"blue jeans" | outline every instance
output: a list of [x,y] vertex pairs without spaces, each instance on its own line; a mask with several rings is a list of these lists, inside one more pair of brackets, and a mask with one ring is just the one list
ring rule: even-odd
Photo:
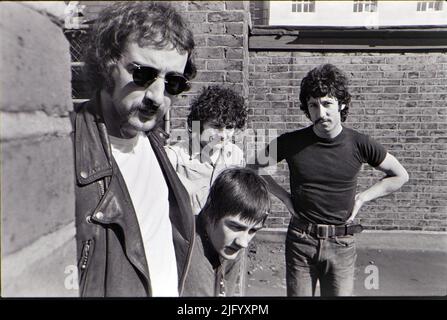
[[315,296],[315,291],[317,280],[319,280],[321,296],[351,296],[353,292],[355,262],[357,257],[354,236],[350,235],[347,236],[319,239],[297,228],[294,224],[296,218],[292,218],[288,229],[285,252],[286,258],[286,270],[287,296]]

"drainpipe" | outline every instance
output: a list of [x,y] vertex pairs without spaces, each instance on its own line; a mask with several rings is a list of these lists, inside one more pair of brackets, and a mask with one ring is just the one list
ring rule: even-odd
[[[168,110],[165,115],[164,118],[164,129],[167,134],[170,135],[170,110]],[[168,140],[169,142],[169,139]]]

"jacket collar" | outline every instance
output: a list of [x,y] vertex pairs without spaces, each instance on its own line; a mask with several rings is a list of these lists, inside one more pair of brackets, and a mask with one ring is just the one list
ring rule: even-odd
[[196,231],[200,238],[202,242],[203,247],[205,256],[212,266],[214,270],[215,269],[216,269],[221,265],[221,261],[218,253],[214,248],[210,240],[206,231],[205,219],[204,219],[202,214],[199,214],[196,218]]
[[88,184],[103,177],[112,175],[112,159],[110,145],[106,127],[102,116],[99,91],[94,98],[80,106],[81,109],[76,118],[75,142],[76,154],[76,177],[79,184],[83,185]]

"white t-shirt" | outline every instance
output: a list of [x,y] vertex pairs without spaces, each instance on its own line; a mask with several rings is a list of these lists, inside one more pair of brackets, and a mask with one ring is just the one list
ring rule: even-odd
[[131,139],[122,139],[110,136],[113,155],[123,176],[135,209],[142,237],[151,280],[152,296],[178,296],[178,281],[177,266],[172,235],[172,227],[169,214],[168,188],[159,164],[148,138],[141,133]]

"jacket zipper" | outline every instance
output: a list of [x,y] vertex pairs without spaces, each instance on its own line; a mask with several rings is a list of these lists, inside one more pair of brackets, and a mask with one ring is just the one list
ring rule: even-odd
[[87,266],[88,262],[90,249],[91,241],[92,240],[87,240],[85,243],[83,250],[82,256],[81,259],[81,267],[80,265],[81,270],[85,270]]
[[88,240],[84,242],[84,247],[83,245],[82,253],[79,270],[80,274],[79,284],[80,294],[81,297],[84,297],[87,289],[87,279],[88,267],[93,245],[94,245],[93,240]]
[[104,181],[102,180],[98,180],[99,187],[100,189],[100,193],[101,197],[104,196],[105,192]]

